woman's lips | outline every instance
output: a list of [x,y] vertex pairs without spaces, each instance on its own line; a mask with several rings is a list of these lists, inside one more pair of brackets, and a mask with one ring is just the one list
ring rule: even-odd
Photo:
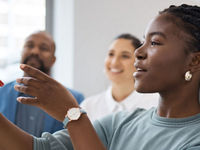
[[133,73],[134,78],[137,78],[143,75],[147,72],[147,70],[145,66],[142,62],[139,61],[134,63],[134,67],[136,68],[136,72]]
[[133,73],[134,78],[137,78],[141,76],[145,73],[147,72],[147,70],[139,68],[137,68],[137,71]]
[[111,69],[113,68],[109,69],[109,71],[113,74],[119,74],[123,72],[123,70],[121,69]]

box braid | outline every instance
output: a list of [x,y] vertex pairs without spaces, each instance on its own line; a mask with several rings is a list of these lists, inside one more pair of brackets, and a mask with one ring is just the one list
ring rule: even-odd
[[181,22],[183,23],[179,24],[179,27],[182,27],[185,31],[186,33],[190,34],[192,38],[191,37],[190,41],[187,41],[189,45],[188,44],[190,51],[195,52],[200,52],[200,7],[196,6],[186,5],[188,4],[183,4],[179,6],[177,6],[171,5],[170,7],[158,13],[160,14],[167,13],[179,18],[183,21]]

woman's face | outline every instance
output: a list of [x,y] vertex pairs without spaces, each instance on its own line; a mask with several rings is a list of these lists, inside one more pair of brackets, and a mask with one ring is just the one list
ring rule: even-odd
[[138,92],[168,92],[169,90],[173,90],[178,88],[185,84],[184,75],[187,70],[188,72],[189,54],[184,51],[184,47],[185,43],[183,39],[187,34],[182,31],[173,23],[167,19],[170,15],[164,14],[158,16],[151,22],[146,31],[145,36],[145,40],[142,46],[135,51],[136,60],[135,61],[135,66],[137,70],[134,74],[135,82],[135,87]]
[[107,56],[105,60],[105,69],[107,77],[112,81],[110,82],[118,83],[127,82],[131,80],[133,80],[133,72],[135,71],[134,64],[134,52],[135,48],[134,47],[131,43],[131,40],[125,39],[118,39],[114,41],[109,48],[109,50]]

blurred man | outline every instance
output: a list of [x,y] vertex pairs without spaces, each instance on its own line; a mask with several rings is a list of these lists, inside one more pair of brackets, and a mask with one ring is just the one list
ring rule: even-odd
[[[38,137],[40,136],[42,132],[48,132],[52,133],[58,130],[63,129],[63,124],[60,122],[54,119],[40,109],[36,107],[22,104],[16,101],[17,96],[28,96],[14,90],[15,81],[13,81],[3,86],[5,87],[0,88],[0,96],[1,94],[0,103],[0,112],[12,122],[25,131],[29,133]],[[43,31],[39,31],[32,34],[26,38],[22,53],[21,63],[30,65],[36,68],[49,75],[50,75],[52,67],[56,60],[55,53],[55,45],[54,41],[51,36],[47,33]],[[69,89],[72,94],[76,99],[79,104],[84,98],[82,94],[76,91]],[[28,77],[27,73],[23,75]]]

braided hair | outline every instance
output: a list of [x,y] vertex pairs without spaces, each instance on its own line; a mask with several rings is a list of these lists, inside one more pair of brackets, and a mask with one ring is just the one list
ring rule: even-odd
[[140,47],[141,45],[141,44],[140,40],[136,37],[128,33],[123,33],[125,34],[122,34],[116,37],[115,40],[120,39],[122,39],[131,40],[132,46],[136,49]]
[[196,6],[186,5],[188,4],[183,4],[179,6],[176,6],[172,5],[168,8],[158,13],[161,15],[165,13],[169,14],[180,19],[181,20],[180,22],[175,19],[176,20],[173,20],[175,18],[171,18],[173,21],[173,22],[177,22],[174,24],[178,24],[178,27],[181,28],[187,33],[191,36],[191,39],[187,40],[186,41],[188,45],[187,49],[188,49],[193,52],[200,52],[200,7]]

